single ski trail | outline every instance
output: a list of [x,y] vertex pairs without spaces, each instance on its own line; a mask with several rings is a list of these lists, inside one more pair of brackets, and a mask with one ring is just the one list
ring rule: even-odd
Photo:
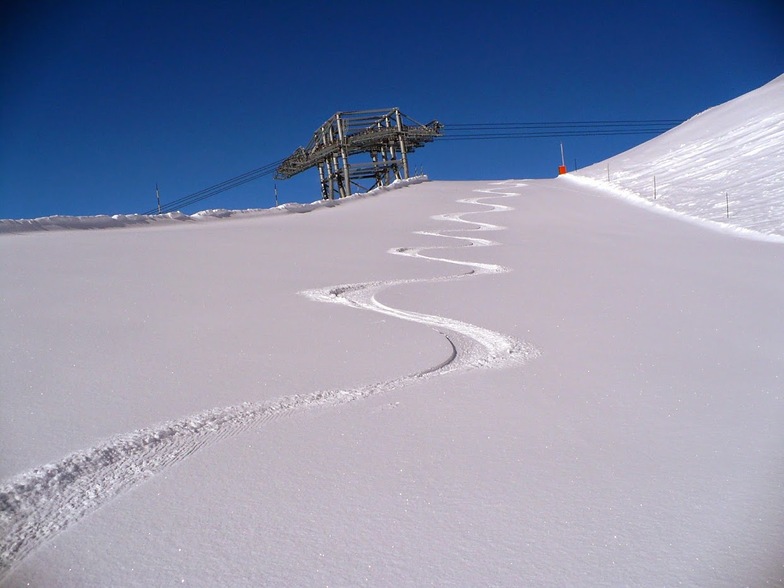
[[421,371],[390,380],[346,389],[319,391],[310,394],[286,396],[274,401],[244,404],[206,411],[178,420],[112,438],[99,446],[73,453],[56,463],[43,466],[17,476],[0,485],[0,579],[36,547],[118,495],[205,447],[281,416],[305,409],[342,404],[400,388],[414,382],[465,370],[519,365],[539,354],[534,348],[507,335],[454,319],[390,307],[378,301],[375,295],[386,289],[407,284],[455,281],[482,275],[508,272],[506,268],[494,264],[462,261],[422,253],[468,246],[489,247],[498,243],[479,237],[453,234],[504,230],[500,225],[466,219],[472,215],[508,211],[511,207],[483,200],[519,196],[518,192],[490,188],[476,191],[486,195],[458,200],[462,204],[480,206],[480,210],[435,215],[432,219],[461,224],[459,228],[415,232],[421,235],[451,239],[450,245],[394,248],[388,253],[459,266],[464,271],[447,277],[357,283],[310,290],[301,293],[312,300],[345,305],[429,326],[443,335],[451,345],[451,354],[441,363]]

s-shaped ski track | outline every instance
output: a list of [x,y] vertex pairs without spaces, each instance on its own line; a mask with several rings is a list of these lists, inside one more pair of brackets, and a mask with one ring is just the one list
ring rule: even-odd
[[[509,336],[455,319],[394,308],[383,304],[375,298],[378,293],[389,288],[409,284],[455,281],[487,274],[503,273],[511,270],[495,264],[464,261],[426,255],[422,251],[454,249],[455,245],[392,248],[388,253],[460,266],[464,272],[444,277],[357,283],[310,290],[301,293],[312,300],[345,305],[429,326],[444,335],[453,350],[446,360],[425,370],[390,380],[346,389],[319,391],[305,395],[293,395],[267,402],[243,404],[206,411],[178,420],[116,436],[97,446],[70,454],[57,463],[45,465],[16,476],[0,485],[0,580],[32,550],[120,494],[184,459],[199,449],[281,416],[305,409],[342,404],[397,389],[412,383],[446,374],[480,368],[493,368],[519,365],[539,354],[534,348]],[[453,234],[504,230],[500,225],[465,219],[471,215],[508,211],[511,207],[482,201],[520,195],[502,188],[474,190],[487,195],[457,200],[463,204],[482,206],[483,210],[442,214],[431,218],[461,224],[460,228],[415,232],[421,235],[445,238],[461,242],[460,246],[489,247],[498,243],[484,238]]]

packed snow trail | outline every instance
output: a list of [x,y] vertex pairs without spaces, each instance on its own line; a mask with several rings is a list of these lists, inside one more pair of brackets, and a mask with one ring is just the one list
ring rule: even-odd
[[[347,305],[430,326],[440,332],[450,344],[452,351],[446,361],[422,371],[386,381],[348,389],[321,391],[306,395],[294,395],[263,403],[249,403],[206,411],[180,420],[118,436],[97,447],[73,453],[57,463],[46,465],[15,477],[0,487],[0,578],[39,545],[118,495],[204,447],[281,416],[303,409],[341,404],[396,389],[416,381],[458,371],[518,365],[539,354],[535,349],[511,337],[474,325],[449,318],[393,308],[380,303],[374,296],[383,289],[406,284],[453,281],[484,274],[494,274],[510,271],[498,265],[422,255],[425,250],[453,249],[454,245],[393,249],[388,253],[458,265],[467,268],[466,272],[446,277],[358,283],[306,291],[302,294],[313,300]],[[489,196],[461,199],[459,203],[483,206],[488,210],[437,215],[432,219],[462,223],[470,226],[438,231],[420,231],[415,234],[456,239],[468,246],[486,247],[498,244],[487,239],[450,235],[455,232],[503,230],[501,226],[464,219],[468,215],[511,210],[507,206],[480,202],[484,199],[515,196],[519,193],[477,189]]]

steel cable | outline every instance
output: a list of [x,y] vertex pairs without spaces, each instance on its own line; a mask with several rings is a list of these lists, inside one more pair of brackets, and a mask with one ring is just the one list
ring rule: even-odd
[[[667,131],[684,121],[676,119],[642,119],[636,120],[553,121],[543,122],[484,122],[443,124],[443,135],[434,138],[438,141],[458,141],[568,137],[646,135],[656,135]],[[284,158],[177,199],[142,213],[146,215],[172,212],[260,178],[273,174]]]

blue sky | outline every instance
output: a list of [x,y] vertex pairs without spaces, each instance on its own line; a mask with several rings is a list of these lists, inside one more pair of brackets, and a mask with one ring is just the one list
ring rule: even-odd
[[[313,130],[336,111],[397,106],[416,120],[455,123],[597,120],[682,119],[762,85],[784,72],[784,6],[781,1],[635,1],[485,2],[432,1],[389,3],[351,2],[241,2],[92,1],[4,3],[0,21],[0,218],[29,218],[56,214],[81,215],[141,212],[154,207],[156,181],[164,203],[283,158],[308,141]],[[414,153],[412,162],[435,179],[501,179],[555,176],[560,157],[558,138],[433,143]],[[645,140],[643,136],[564,138],[568,167],[596,162]],[[269,176],[185,209],[267,207],[273,204],[273,178]],[[320,197],[314,170],[278,185],[281,201],[311,201]]]

